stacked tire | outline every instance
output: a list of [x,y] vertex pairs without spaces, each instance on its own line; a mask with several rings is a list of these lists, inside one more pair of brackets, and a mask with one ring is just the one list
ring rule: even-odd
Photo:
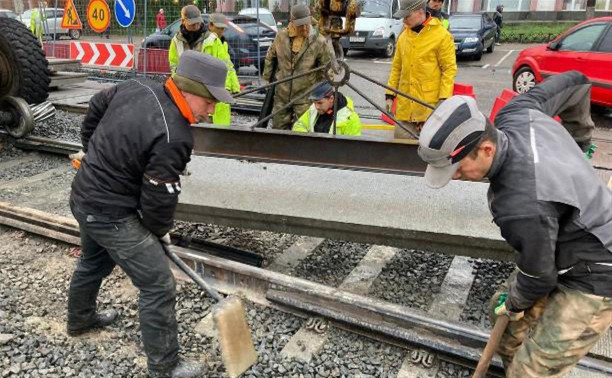
[[11,96],[22,98],[30,104],[38,104],[45,101],[48,97],[48,92],[50,81],[50,73],[48,67],[48,62],[38,40],[25,25],[17,20],[6,18],[0,18],[0,97]]

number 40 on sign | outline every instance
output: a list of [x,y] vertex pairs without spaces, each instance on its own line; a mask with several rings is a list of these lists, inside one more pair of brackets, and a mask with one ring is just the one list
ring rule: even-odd
[[109,27],[110,21],[110,9],[108,5],[105,0],[90,0],[88,4],[87,11],[87,20],[90,27],[96,32],[101,33],[105,31]]

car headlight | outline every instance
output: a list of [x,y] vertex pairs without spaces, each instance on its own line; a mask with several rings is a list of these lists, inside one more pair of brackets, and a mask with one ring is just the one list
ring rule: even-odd
[[470,43],[479,42],[479,38],[475,37],[467,37],[469,38],[465,38],[464,42],[466,43]]
[[372,37],[384,37],[385,30],[384,27],[379,27],[373,32]]

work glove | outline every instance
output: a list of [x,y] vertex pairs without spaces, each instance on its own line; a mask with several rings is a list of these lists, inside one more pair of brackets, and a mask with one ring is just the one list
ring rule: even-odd
[[159,238],[159,239],[163,244],[167,245],[171,245],[171,238],[169,233],[166,233],[166,234]]
[[84,151],[82,149],[77,152],[78,153],[70,154],[69,157],[71,161],[71,165],[77,170],[80,168],[82,159],[85,155]]
[[504,292],[500,294],[497,305],[494,311],[497,317],[505,315],[509,317],[510,321],[516,321],[520,319],[524,316],[524,311],[518,312],[513,312],[507,309],[506,301],[508,294]]

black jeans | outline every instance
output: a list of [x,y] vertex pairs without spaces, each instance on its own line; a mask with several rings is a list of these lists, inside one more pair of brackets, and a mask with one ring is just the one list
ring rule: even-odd
[[79,329],[95,323],[97,295],[103,279],[108,276],[117,264],[129,276],[133,284],[140,290],[139,301],[139,311],[142,339],[148,359],[149,370],[164,372],[174,367],[178,361],[178,351],[177,326],[175,310],[175,281],[169,267],[168,261],[158,238],[143,226],[136,214],[118,217],[90,214],[80,211],[78,207],[71,203],[72,212],[79,223],[81,239],[81,255],[71,281],[68,300],[68,329]]

